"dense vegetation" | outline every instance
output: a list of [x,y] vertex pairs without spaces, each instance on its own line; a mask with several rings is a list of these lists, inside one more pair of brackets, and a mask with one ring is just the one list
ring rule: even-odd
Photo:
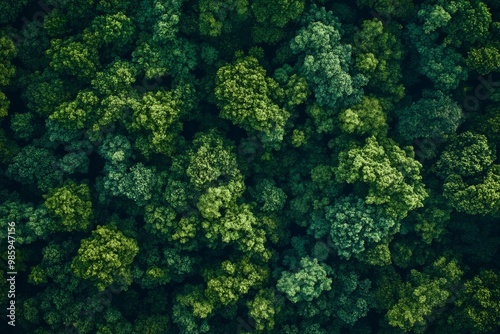
[[231,333],[325,334],[346,333],[495,333],[500,327],[500,126],[500,2],[493,0],[374,0],[338,1],[272,0],[0,0],[0,171],[1,303],[7,305],[7,222],[16,222],[16,329],[20,333],[160,334]]

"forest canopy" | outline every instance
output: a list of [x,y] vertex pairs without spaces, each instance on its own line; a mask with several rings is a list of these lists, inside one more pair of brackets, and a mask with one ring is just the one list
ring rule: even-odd
[[[4,310],[15,304],[15,318],[3,317],[1,333],[155,334],[244,333],[292,334],[499,333],[500,323],[500,6],[497,0],[273,0],[0,0],[0,184],[1,302]],[[10,272],[15,272],[15,297],[9,293],[13,285]]]

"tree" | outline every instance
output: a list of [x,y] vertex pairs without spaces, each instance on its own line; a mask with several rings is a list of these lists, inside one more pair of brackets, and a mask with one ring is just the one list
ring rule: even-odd
[[447,233],[446,224],[450,221],[452,209],[446,200],[446,199],[434,192],[429,194],[423,209],[416,212],[413,217],[415,220],[411,220],[411,223],[415,232],[419,235],[425,243],[430,245],[434,241],[440,241],[443,239],[443,235]]
[[495,165],[487,171],[485,176],[476,179],[476,182],[466,182],[460,175],[454,174],[450,175],[445,181],[443,188],[443,194],[457,211],[472,214],[489,215],[487,214],[498,215],[500,212],[500,165]]
[[206,270],[203,275],[206,281],[207,287],[205,291],[205,295],[214,305],[217,302],[223,305],[233,304],[243,296],[249,293],[250,289],[259,287],[264,282],[268,275],[267,268],[254,264],[246,256],[236,261],[231,261],[227,260],[222,262],[215,270]]
[[13,158],[18,154],[20,149],[19,148],[14,140],[10,138],[8,138],[4,130],[0,128],[0,163],[6,165],[7,165],[13,162]]
[[50,61],[50,66],[52,70],[61,74],[67,74],[83,80],[93,77],[100,66],[97,49],[79,41],[71,39],[64,40],[60,39],[51,39],[51,48],[47,50],[46,53]]
[[30,244],[39,239],[48,239],[49,236],[53,231],[54,222],[43,208],[38,208],[31,203],[25,203],[12,198],[5,201],[0,204],[0,217],[2,217],[4,221],[3,226],[5,232],[2,236],[7,240],[8,223],[13,222],[16,224],[16,230],[17,234],[15,240],[19,245]]
[[442,307],[451,295],[450,289],[459,281],[463,273],[457,265],[456,261],[448,261],[444,258],[440,258],[432,265],[427,273],[422,273],[412,269],[410,275],[410,281],[402,284],[400,292],[400,298],[396,304],[389,310],[386,316],[391,326],[398,327],[403,330],[408,331],[412,330],[417,333],[423,333],[427,324],[427,319],[431,314],[435,308]]
[[193,140],[193,148],[188,154],[189,160],[189,164],[186,170],[186,174],[189,178],[191,184],[198,189],[206,189],[212,186],[227,184],[229,180],[241,181],[243,177],[238,168],[234,151],[227,141],[214,131],[207,133],[199,133],[197,137]]
[[[4,33],[0,31],[0,64],[2,64],[0,67],[0,88],[9,84],[10,80],[15,74],[15,68],[10,61],[16,56],[16,50],[13,42]],[[0,91],[0,117],[3,117],[7,115],[7,111],[9,107],[9,101],[4,93]],[[0,21],[3,19],[0,17]]]
[[0,15],[0,24],[3,25],[11,21],[17,16],[20,11],[28,2],[28,0],[20,0],[22,1],[14,0],[6,0],[1,4],[4,6],[2,11]]
[[11,128],[14,132],[17,137],[26,140],[33,136],[34,132],[40,132],[40,127],[33,123],[34,118],[33,114],[28,112],[29,113],[17,113],[11,116]]
[[228,33],[232,31],[233,27],[237,25],[248,18],[249,14],[249,4],[247,0],[215,1],[202,0],[198,2],[199,12],[199,31],[201,35],[213,37],[217,37],[224,33]]
[[26,79],[27,82],[26,87],[23,91],[23,97],[26,102],[28,109],[32,112],[39,115],[47,116],[54,113],[55,109],[61,106],[64,102],[69,103],[72,99],[75,87],[66,80],[60,78],[52,71],[46,70],[41,73],[30,74]]
[[217,245],[219,240],[223,243],[236,243],[236,248],[248,255],[256,255],[265,260],[270,259],[270,252],[266,250],[265,244],[266,240],[265,231],[259,227],[262,223],[258,220],[250,210],[250,206],[243,204],[239,206],[233,204],[226,209],[225,215],[218,219],[208,219],[202,223],[202,227],[208,240],[212,246]]
[[135,240],[126,236],[120,231],[115,228],[98,225],[92,232],[91,237],[82,240],[77,256],[73,260],[71,267],[76,276],[93,281],[99,290],[101,291],[114,282],[125,289],[132,283],[130,267],[139,249]]
[[12,162],[7,169],[7,176],[25,185],[35,185],[42,191],[46,191],[57,186],[62,180],[62,170],[52,168],[56,163],[56,158],[53,152],[45,148],[32,145],[22,148],[18,154],[14,157]]
[[286,202],[287,196],[281,188],[277,187],[275,182],[269,179],[264,179],[256,185],[254,193],[258,203],[261,204],[261,210],[265,212],[273,212],[280,211],[284,206]]
[[398,130],[405,139],[412,140],[419,138],[440,138],[455,132],[458,127],[459,123],[462,119],[462,109],[448,96],[439,91],[432,92],[425,91],[422,98],[402,110],[399,116]]
[[128,168],[126,164],[107,164],[104,169],[105,175],[102,181],[103,192],[100,197],[101,202],[105,202],[105,194],[107,193],[113,196],[122,196],[132,200],[139,206],[143,206],[152,198],[153,192],[153,188],[158,179],[155,168],[146,167],[143,163],[137,163]]
[[192,215],[178,219],[176,219],[177,214],[175,210],[167,205],[158,207],[151,205],[146,205],[145,210],[144,219],[146,223],[146,229],[149,230],[153,234],[160,233],[166,236],[171,243],[177,243],[183,245],[187,244],[195,238],[200,227],[200,217],[197,215]]
[[87,90],[79,92],[75,100],[71,102],[65,102],[58,106],[56,110],[48,117],[52,120],[55,120],[64,127],[68,129],[84,129],[92,118],[95,118],[96,110],[99,103],[99,99],[94,92]]
[[[145,39],[132,53],[132,61],[137,64],[139,69],[145,73],[145,77],[149,79],[162,77],[168,75],[180,82],[191,79],[191,72],[197,64],[196,51],[195,45],[191,42],[183,38],[176,38],[172,40],[170,36],[163,36],[163,32],[160,36],[153,36],[149,39]],[[168,45],[164,43],[168,41]]]
[[[169,155],[173,153],[175,140],[182,128],[182,124],[178,121],[183,110],[183,105],[181,91],[178,90],[169,92],[161,90],[155,92],[147,92],[142,97],[142,101],[133,104],[132,108],[133,112],[130,128],[133,131],[140,131],[139,136],[135,144],[142,152],[146,156],[152,153],[159,153]],[[141,132],[146,133],[143,136]]]
[[467,78],[468,72],[464,58],[453,48],[443,43],[438,43],[438,38],[439,34],[436,32],[425,33],[424,26],[419,26],[415,24],[409,24],[407,28],[407,34],[410,42],[414,47],[419,56],[417,69],[419,73],[428,77],[434,84],[436,89],[446,92],[457,88],[460,82]]
[[491,167],[496,157],[488,142],[487,138],[483,135],[473,133],[468,131],[458,135],[449,142],[441,156],[436,163],[437,174],[444,178],[451,174],[455,174],[466,177],[473,176],[483,173]]
[[97,72],[94,79],[91,82],[92,87],[100,94],[105,96],[114,95],[118,95],[124,91],[130,93],[131,85],[136,81],[137,69],[132,63],[122,60],[115,60],[102,71]]
[[404,87],[401,83],[402,75],[401,63],[404,56],[404,49],[400,39],[400,27],[389,28],[384,26],[380,20],[373,19],[363,21],[362,29],[355,34],[353,48],[355,68],[368,79],[366,88],[373,92],[383,95],[382,101],[388,101],[390,106],[404,97]]
[[251,8],[256,20],[256,24],[253,28],[252,33],[253,40],[257,43],[266,42],[272,44],[280,40],[284,35],[284,27],[291,21],[298,19],[300,15],[304,10],[305,5],[303,0],[286,1],[280,0],[273,2],[267,2],[263,0],[257,0],[252,3]]
[[141,285],[142,289],[149,289],[158,288],[171,282],[175,282],[179,283],[185,281],[187,277],[192,277],[200,271],[196,268],[200,265],[200,259],[192,256],[175,245],[175,247],[164,248],[162,245],[162,238],[153,237],[152,234],[143,235],[144,242],[140,244],[140,251],[134,263],[133,276],[134,274],[134,281]]
[[331,289],[332,280],[327,277],[327,269],[326,265],[318,263],[318,260],[305,257],[300,260],[300,266],[295,273],[286,271],[282,273],[281,277],[278,281],[276,286],[278,290],[286,294],[289,300],[294,303],[301,301],[311,301],[320,296],[323,291],[327,291]]
[[388,128],[385,114],[383,111],[379,101],[375,98],[369,97],[364,97],[361,103],[343,111],[339,114],[340,126],[342,130],[348,133],[354,133],[360,135],[376,135],[380,134],[382,135],[386,133]]
[[362,279],[359,274],[354,271],[347,266],[340,265],[334,269],[332,279],[335,283],[332,287],[332,291],[325,294],[322,303],[328,309],[339,319],[341,323],[347,325],[348,327],[352,326],[359,320],[366,316],[373,303],[370,289],[371,287],[371,281],[368,279]]
[[394,233],[398,229],[394,220],[386,217],[382,209],[372,205],[365,204],[363,200],[354,196],[350,196],[336,200],[334,205],[325,207],[325,215],[323,219],[314,220],[309,228],[309,233],[313,234],[315,238],[322,238],[327,234],[331,237],[332,245],[335,249],[340,257],[348,259],[353,255],[357,255],[363,253],[365,249],[384,240],[388,236]]
[[444,8],[451,14],[452,18],[444,30],[448,33],[452,43],[459,45],[464,44],[468,45],[480,43],[487,37],[490,26],[492,22],[492,16],[488,7],[484,2],[476,0],[470,1],[461,0],[454,3],[447,3],[443,1]]
[[221,110],[220,115],[222,118],[231,120],[234,124],[240,126],[250,132],[256,132],[268,137],[271,142],[278,143],[283,139],[285,123],[291,114],[276,103],[283,95],[283,91],[275,80],[266,76],[266,70],[261,67],[256,59],[250,56],[246,57],[239,55],[233,64],[221,67],[217,72],[215,94],[218,100]]
[[274,329],[275,322],[274,317],[276,313],[276,308],[274,304],[274,301],[276,297],[274,291],[266,289],[267,290],[260,290],[256,296],[246,304],[249,310],[249,315],[255,322],[255,329],[259,331],[268,330]]
[[45,196],[45,204],[50,214],[57,218],[61,225],[57,224],[54,228],[57,230],[65,231],[84,230],[89,226],[92,216],[92,203],[90,197],[90,190],[87,184],[76,185],[72,180],[68,180],[61,188],[53,189]]
[[96,48],[100,48],[106,46],[117,53],[121,53],[127,45],[131,43],[134,32],[134,26],[131,19],[122,12],[115,13],[101,16],[96,16],[93,20],[89,28],[85,29],[83,35],[83,39],[86,44],[95,46]]
[[393,0],[356,0],[356,4],[361,7],[373,8],[380,17],[384,19],[386,15],[389,21],[393,17],[397,18],[401,18],[406,16],[410,13],[414,6],[413,2],[410,0],[395,1]]
[[467,65],[473,69],[481,75],[485,75],[492,72],[496,72],[500,71],[500,51],[498,48],[486,46],[486,47],[475,48],[470,50],[468,54],[467,60]]
[[341,44],[340,24],[331,12],[325,12],[324,8],[320,9],[313,7],[302,28],[291,42],[290,47],[293,52],[299,56],[297,67],[300,74],[304,76],[313,92],[319,105],[323,107],[334,108],[339,106],[344,107],[360,102],[363,92],[361,87],[366,84],[366,78],[360,74],[351,76],[350,71],[352,64],[351,53],[352,49],[350,45]]
[[[0,236],[9,248],[3,255],[0,289],[9,288],[9,270],[25,275],[16,297],[16,324],[22,332],[40,334],[77,332],[83,334],[177,333],[182,334],[251,332],[295,334],[388,333],[493,333],[500,324],[499,264],[500,170],[497,155],[500,132],[500,91],[496,76],[500,70],[499,0],[358,0],[354,1],[254,0],[33,0],[2,0],[0,10],[0,118],[0,159]],[[414,151],[432,146],[417,163]]]
[[171,329],[169,317],[162,315],[153,315],[149,316],[145,315],[138,316],[135,326],[135,331],[138,332],[148,334],[159,334],[167,332]]
[[459,297],[454,303],[456,307],[456,311],[452,313],[451,318],[446,325],[451,327],[455,330],[466,330],[472,333],[483,333],[493,331],[500,326],[500,292],[499,287],[500,280],[497,274],[490,270],[481,270],[481,272],[470,280],[466,281]]
[[273,77],[279,84],[284,90],[284,101],[285,103],[284,108],[293,112],[297,107],[305,102],[309,96],[310,92],[306,80],[301,76],[299,76],[291,66],[286,64],[281,67],[275,70]]
[[393,140],[383,140],[379,141],[374,137],[370,137],[365,140],[365,145],[361,147],[357,145],[353,148],[339,154],[339,164],[335,172],[337,181],[351,183],[359,182],[367,185],[367,191],[365,200],[366,204],[382,205],[390,218],[397,219],[404,218],[409,211],[421,207],[427,194],[421,180],[420,171],[421,165],[413,157],[413,152],[411,148],[400,149]]
[[182,290],[175,298],[175,303],[173,307],[173,314],[172,319],[177,325],[181,333],[186,334],[191,333],[194,331],[200,333],[205,333],[209,331],[210,327],[206,318],[213,312],[213,306],[208,302],[203,294],[203,286],[199,285],[194,286],[192,285],[185,285]]

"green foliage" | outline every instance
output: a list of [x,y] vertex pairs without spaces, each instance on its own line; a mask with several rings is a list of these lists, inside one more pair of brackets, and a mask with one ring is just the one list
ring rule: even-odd
[[331,289],[332,280],[327,277],[327,271],[325,265],[318,263],[317,259],[313,259],[305,257],[300,260],[300,265],[297,272],[283,272],[276,286],[278,290],[286,294],[287,297],[291,302],[296,303],[300,301],[311,301],[321,295],[322,291],[327,291]]
[[256,58],[250,57],[238,57],[234,63],[220,68],[217,72],[217,76],[215,92],[221,108],[220,116],[225,119],[229,119],[235,124],[243,128],[248,131],[254,131],[268,137],[270,141],[278,143],[282,140],[284,133],[284,126],[290,114],[276,103],[283,96],[283,89],[279,87],[278,83],[270,77],[266,77],[266,73],[265,69],[261,67]]
[[128,168],[127,168],[125,164],[107,164],[104,170],[106,174],[103,180],[103,186],[105,193],[101,194],[101,201],[104,201],[104,196],[106,192],[114,196],[123,196],[136,202],[137,205],[143,206],[152,196],[152,190],[157,181],[157,177],[155,169],[146,167],[143,163],[138,163]]
[[124,288],[127,288],[131,282],[130,266],[139,249],[135,240],[126,236],[121,232],[111,227],[101,226],[97,226],[90,238],[83,239],[77,255],[73,260],[71,267],[74,273],[79,277],[92,280],[101,292],[110,284],[115,283]]
[[169,318],[165,316],[159,315],[153,315],[151,316],[140,316],[135,325],[135,331],[138,332],[148,334],[159,334],[164,333],[169,331],[170,325]]
[[496,72],[500,71],[500,52],[497,48],[493,47],[483,47],[479,48],[475,48],[469,51],[467,59],[467,65],[473,69],[481,75],[485,75],[492,72]]
[[8,222],[15,222],[17,234],[16,243],[20,244],[29,244],[39,239],[46,239],[52,231],[53,224],[54,224],[53,220],[49,218],[47,212],[42,208],[36,208],[30,203],[24,203],[17,200],[5,200],[0,206],[0,216],[3,220],[4,233],[2,236],[7,239]]
[[285,204],[287,197],[283,190],[277,187],[274,182],[268,179],[265,179],[258,183],[255,190],[257,200],[260,205],[261,203],[261,210],[264,212],[272,212],[281,210]]
[[82,229],[86,229],[90,223],[92,215],[92,203],[90,197],[90,190],[87,184],[76,185],[73,181],[69,180],[65,185],[59,188],[51,190],[45,197],[45,204],[50,214],[57,218],[60,223],[56,227],[57,230],[70,231]]
[[450,289],[460,278],[463,272],[458,268],[455,261],[451,261],[447,263],[445,259],[441,258],[434,263],[431,270],[438,272],[434,279],[427,273],[421,273],[415,270],[411,270],[409,282],[405,282],[401,287],[399,301],[391,308],[387,314],[387,318],[391,326],[398,327],[403,330],[408,331],[412,330],[417,333],[423,333],[427,324],[427,319],[431,314],[435,308],[442,307],[451,295]]
[[341,129],[348,133],[355,133],[361,135],[372,135],[385,134],[388,128],[385,115],[379,102],[376,98],[364,97],[361,103],[343,111],[339,115],[339,119],[341,123]]
[[460,107],[450,97],[445,95],[439,91],[433,93],[426,91],[421,99],[402,110],[399,115],[398,129],[404,139],[413,140],[419,138],[440,138],[444,136],[455,132],[462,118],[462,112]]
[[23,94],[29,109],[34,113],[45,116],[52,114],[55,110],[64,103],[65,101],[68,105],[72,98],[72,93],[71,89],[68,89],[68,83],[58,77],[52,72],[48,71],[44,71],[43,74],[37,73],[30,75],[27,79],[27,86]]
[[218,220],[209,220],[202,223],[206,238],[213,244],[215,242],[220,239],[224,243],[228,243],[233,242],[237,243],[237,249],[248,254],[256,254],[267,260],[270,256],[268,251],[266,251],[265,244],[266,240],[265,231],[259,228],[261,223],[250,210],[248,205],[244,204],[240,206],[231,206],[226,209],[225,215]]
[[35,129],[35,125],[33,123],[33,114],[29,113],[20,113],[14,114],[11,118],[11,128],[15,133],[18,138],[24,139],[28,139],[33,136],[33,133]]
[[469,132],[465,132],[455,137],[448,145],[436,164],[437,174],[444,178],[443,193],[457,211],[473,214],[497,214],[499,211],[500,192],[498,190],[498,184],[500,180],[500,166],[492,163],[496,160],[496,155],[484,135],[476,134]]
[[368,78],[367,88],[375,92],[380,93],[387,99],[392,102],[398,102],[404,95],[404,86],[400,83],[402,76],[401,62],[404,55],[404,49],[396,30],[396,33],[384,27],[381,21],[373,19],[363,21],[362,29],[354,35],[354,41],[356,42],[353,46],[355,67],[358,71]]
[[[212,334],[241,332],[298,334],[383,333],[493,333],[500,325],[499,261],[500,167],[497,156],[500,137],[499,86],[500,6],[496,0],[359,0],[355,1],[253,0],[67,0],[21,1],[2,0],[0,18],[0,234],[6,248],[16,249],[14,270],[20,273],[16,298],[16,325],[21,333],[147,333]],[[5,266],[14,256],[5,252],[2,259],[4,273],[14,269]],[[2,274],[0,288],[8,291],[8,275]]]
[[[380,208],[370,205],[365,204],[362,199],[352,196],[337,200],[334,206],[325,208],[325,214],[326,222],[330,225],[329,232],[333,245],[340,257],[348,259],[353,255],[357,255],[363,252],[368,245],[378,243],[384,239],[395,230],[395,223],[393,219],[384,217],[384,213]],[[309,228],[313,231],[318,229],[315,223]],[[322,234],[315,233],[316,238],[322,237]]]
[[382,205],[390,218],[397,219],[404,218],[408,212],[422,206],[427,194],[421,180],[420,171],[421,165],[413,157],[413,152],[411,148],[400,149],[392,140],[384,140],[380,142],[374,137],[368,137],[363,147],[357,146],[349,150],[341,152],[339,156],[339,165],[335,173],[337,181],[351,183],[359,182],[368,186],[365,200],[366,204]]
[[482,135],[469,132],[464,132],[453,139],[446,147],[440,158],[436,163],[436,167],[440,176],[445,177],[451,174],[457,174],[465,177],[478,175],[489,169],[496,158],[494,152],[491,148],[486,137]]
[[[11,63],[12,58],[16,57],[16,50],[13,41],[6,36],[1,30],[0,33],[0,88],[9,84],[10,80],[15,74],[15,67]],[[3,117],[7,115],[7,111],[9,107],[9,101],[4,93],[0,90],[0,117]],[[2,17],[0,15],[0,22],[2,21]]]
[[332,288],[332,296],[326,299],[326,303],[330,304],[330,307],[341,322],[351,326],[366,315],[372,303],[370,292],[371,282],[367,279],[361,279],[358,274],[342,266],[335,269],[333,279],[336,283]]
[[415,222],[414,229],[417,234],[420,235],[425,243],[430,244],[435,240],[440,241],[446,232],[445,225],[449,222],[452,209],[447,204],[446,200],[441,196],[434,194],[430,194],[430,196],[427,200],[423,210],[415,214]]
[[195,237],[198,229],[199,220],[197,216],[183,217],[179,220],[176,220],[176,213],[172,208],[166,207],[156,207],[152,205],[147,205],[145,208],[145,212],[144,219],[147,225],[146,228],[151,229],[156,233],[161,233],[167,236],[170,242],[177,242],[184,245]]
[[69,129],[83,129],[88,121],[94,116],[96,106],[98,105],[99,101],[98,97],[91,91],[80,91],[74,101],[62,103],[49,118],[56,121],[60,124]]
[[274,302],[276,297],[273,290],[262,290],[250,301],[246,303],[249,309],[249,315],[255,322],[255,329],[259,331],[268,330],[274,329],[275,322],[274,317],[276,313]]
[[5,24],[11,21],[17,16],[20,11],[28,2],[28,0],[6,0],[2,1],[2,10],[0,14],[0,24],[4,25]]
[[10,164],[15,156],[19,153],[19,148],[14,141],[6,136],[5,131],[2,130],[4,129],[0,129],[0,163],[5,164]]
[[452,89],[456,89],[461,81],[466,79],[468,73],[464,58],[453,48],[445,43],[437,43],[438,35],[436,32],[425,33],[425,27],[414,24],[410,24],[407,31],[410,40],[419,56],[418,68],[417,69],[419,73],[428,77],[434,84],[436,89],[446,92]]
[[227,142],[224,142],[223,138],[215,132],[210,132],[206,134],[200,133],[193,142],[194,149],[188,154],[189,158],[189,165],[186,171],[192,185],[199,189],[205,189],[211,186],[217,185],[221,183],[224,184],[224,179],[229,180],[241,181],[243,177],[238,169],[235,156]]
[[414,5],[412,0],[407,0],[396,1],[388,0],[355,0],[359,7],[364,7],[373,8],[377,13],[381,14],[386,15],[390,18],[393,17],[397,17],[397,18],[406,16],[410,12]]
[[254,264],[247,258],[245,257],[235,262],[229,261],[224,261],[218,266],[216,270],[207,270],[204,274],[207,284],[207,288],[204,293],[209,300],[218,302],[223,305],[227,305],[235,302],[250,291],[250,289],[258,287],[268,276],[268,271],[263,267]]
[[284,37],[283,29],[289,22],[297,19],[304,10],[305,4],[303,0],[297,0],[291,1],[281,0],[270,2],[263,0],[256,0],[252,2],[251,8],[256,20],[256,24],[253,28],[252,34],[253,40],[257,43],[267,42],[273,44],[275,43]]
[[455,302],[458,310],[452,316],[448,323],[453,329],[466,330],[471,333],[484,333],[493,331],[500,326],[500,292],[499,288],[500,284],[499,278],[497,274],[490,270],[482,270],[478,275],[465,282],[463,290],[460,296]]
[[301,1],[293,1],[289,2],[281,0],[274,3],[267,3],[261,0],[258,0],[253,3],[252,10],[256,16],[257,22],[261,23],[268,22],[275,26],[279,27],[283,27],[291,20],[297,19],[302,12],[304,8],[304,3]]
[[143,42],[133,51],[132,56],[133,61],[138,65],[138,68],[145,72],[145,76],[149,79],[163,77],[161,76],[169,75],[180,81],[189,78],[190,72],[197,64],[195,45],[188,41],[181,38],[175,39],[165,45],[159,41],[166,40],[171,36],[163,36],[163,34],[155,38],[155,36]]
[[135,66],[129,62],[121,60],[115,61],[102,72],[97,72],[95,78],[91,82],[92,86],[99,94],[106,95],[116,95],[124,91],[129,90],[131,86],[136,80],[137,70]]
[[203,35],[212,37],[216,37],[222,34],[231,32],[235,25],[237,26],[249,16],[249,4],[247,0],[216,1],[200,0],[198,5],[199,7],[199,32]]
[[173,145],[176,138],[182,127],[179,118],[182,111],[182,102],[179,90],[168,92],[162,90],[155,92],[147,92],[142,97],[142,101],[133,105],[132,110],[133,110],[132,121],[130,128],[136,131],[141,131],[148,135],[139,135],[135,145],[147,156],[151,152],[171,155],[174,149]]
[[92,45],[99,48],[105,46],[119,50],[121,49],[132,41],[132,37],[134,33],[134,26],[131,19],[121,12],[95,17],[90,27],[85,30],[83,35],[83,39],[88,45]]
[[7,167],[7,175],[22,184],[27,185],[36,185],[41,191],[46,191],[58,185],[62,180],[62,171],[58,169],[54,169],[56,162],[56,158],[53,153],[53,152],[45,148],[30,145],[22,148],[18,154],[12,159],[12,163]]
[[458,211],[470,214],[480,214],[485,215],[489,214],[498,215],[500,212],[500,165],[494,165],[485,175],[473,183],[467,182],[459,175],[455,174],[450,175],[445,181],[444,186],[443,195],[451,202],[453,207]]
[[99,67],[100,67],[97,50],[93,47],[78,41],[69,39],[68,40],[54,39],[51,42],[51,47],[46,52],[50,62],[49,64],[51,69],[58,73],[70,75],[80,79],[87,79],[94,76]]
[[284,88],[284,92],[286,107],[287,109],[291,110],[305,102],[308,97],[310,93],[306,80],[302,77],[296,74],[293,68],[287,64],[275,70],[273,77]]
[[319,106],[333,108],[339,106],[347,106],[360,102],[362,95],[362,86],[366,84],[366,78],[360,74],[352,76],[349,72],[352,64],[351,53],[352,49],[350,45],[341,44],[340,22],[329,12],[314,12],[317,8],[313,8],[305,27],[301,29],[292,41],[290,45],[291,50],[300,57],[297,66],[314,93]]
[[450,38],[452,43],[461,44],[461,43],[474,44],[478,42],[482,42],[486,37],[490,26],[492,22],[492,16],[488,7],[484,2],[475,0],[476,1],[469,1],[461,0],[454,3],[445,4],[445,8],[452,14],[453,18],[446,30]]

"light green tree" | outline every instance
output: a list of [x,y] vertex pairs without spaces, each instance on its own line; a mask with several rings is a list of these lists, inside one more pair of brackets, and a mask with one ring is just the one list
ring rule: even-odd
[[349,150],[341,152],[339,156],[339,165],[335,172],[337,182],[357,183],[366,184],[367,190],[364,201],[368,204],[382,205],[390,218],[397,219],[404,218],[410,211],[423,206],[423,202],[427,195],[420,173],[421,164],[415,160],[412,148],[408,147],[400,149],[395,142],[389,139],[378,140],[374,137],[368,137],[362,147],[357,145]]
[[76,276],[93,281],[93,282],[101,292],[108,286],[115,283],[126,289],[132,282],[130,267],[139,249],[135,240],[126,236],[120,231],[113,227],[99,226],[92,232],[91,237],[82,240],[77,256],[73,260],[71,267]]
[[92,204],[90,196],[90,190],[87,184],[80,184],[78,185],[71,180],[68,180],[61,188],[53,189],[45,196],[45,201],[44,203],[50,214],[54,216],[57,220],[57,224],[53,227],[57,230],[66,231],[83,230],[87,228],[91,222],[92,214]]
[[301,301],[311,301],[320,296],[323,291],[327,291],[331,289],[332,280],[327,277],[326,265],[318,263],[318,260],[305,257],[300,260],[300,265],[297,272],[292,272],[284,271],[278,281],[276,286],[278,290],[286,294],[289,300],[294,303]]

